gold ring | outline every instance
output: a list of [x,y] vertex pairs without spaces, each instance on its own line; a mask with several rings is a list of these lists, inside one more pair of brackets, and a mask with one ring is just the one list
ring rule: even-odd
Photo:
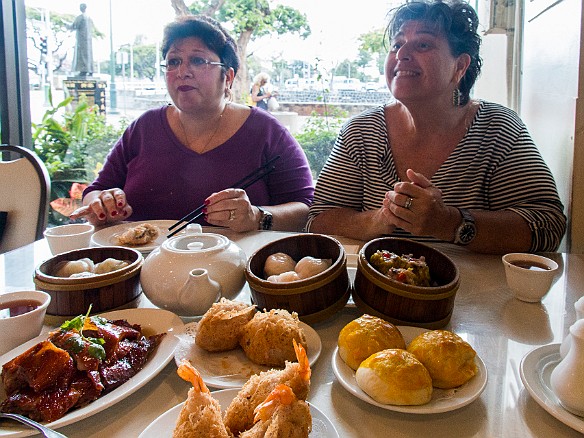
[[409,197],[408,198],[405,205],[404,204],[404,208],[409,209],[411,208],[413,200],[413,198]]
[[229,219],[227,220],[232,221],[235,219],[235,210],[230,210],[229,213]]

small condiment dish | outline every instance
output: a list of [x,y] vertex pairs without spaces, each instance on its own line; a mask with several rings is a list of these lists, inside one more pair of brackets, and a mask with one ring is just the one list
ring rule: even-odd
[[505,269],[507,284],[517,299],[527,302],[540,302],[548,292],[559,267],[556,262],[546,257],[534,254],[524,253],[510,253],[503,256],[502,259]]
[[56,255],[73,250],[90,247],[91,237],[94,231],[94,225],[87,223],[80,223],[78,224],[69,224],[48,228],[44,231],[44,235],[48,243],[52,254]]
[[0,294],[0,355],[4,354],[9,351],[27,341],[36,337],[41,333],[47,308],[51,300],[50,294],[40,291],[18,291]]

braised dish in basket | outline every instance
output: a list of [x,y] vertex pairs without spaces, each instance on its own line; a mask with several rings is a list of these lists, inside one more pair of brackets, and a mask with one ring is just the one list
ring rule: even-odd
[[387,250],[378,250],[372,254],[369,261],[377,270],[388,277],[405,284],[417,286],[427,287],[431,286],[430,272],[424,256],[415,259],[411,254],[398,256],[400,255]]
[[111,320],[98,316],[85,316],[81,315],[66,322],[59,328],[49,333],[47,340],[42,341],[3,365],[1,379],[7,397],[0,406],[1,412],[22,414],[36,421],[52,422],[64,416],[68,411],[85,405],[116,388],[127,381],[143,368],[152,352],[159,344],[166,333],[162,333],[147,337],[143,336],[140,325],[133,325],[124,320]]

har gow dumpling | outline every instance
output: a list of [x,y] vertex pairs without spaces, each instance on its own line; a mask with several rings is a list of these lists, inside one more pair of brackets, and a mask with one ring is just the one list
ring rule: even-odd
[[55,276],[60,277],[69,277],[74,274],[78,274],[82,272],[93,272],[95,266],[93,261],[88,258],[82,258],[82,259],[70,261],[64,261],[58,264],[57,269]]
[[94,274],[103,274],[119,270],[129,265],[128,261],[123,260],[119,260],[114,258],[108,258],[103,261],[95,265]]
[[305,279],[316,275],[324,271],[329,268],[332,264],[332,259],[322,259],[316,258],[309,256],[304,257],[296,264],[295,271],[300,279]]
[[301,279],[298,274],[294,271],[288,271],[277,275],[273,275],[269,277],[268,278],[267,280],[274,283],[282,283],[296,281]]
[[296,263],[290,256],[284,253],[280,252],[271,255],[267,258],[264,267],[264,274],[266,278],[271,277],[269,276],[279,275],[286,272],[294,271]]

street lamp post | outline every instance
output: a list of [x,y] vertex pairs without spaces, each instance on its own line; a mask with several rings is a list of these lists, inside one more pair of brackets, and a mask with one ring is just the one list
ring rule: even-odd
[[117,95],[115,79],[115,67],[116,63],[115,54],[113,47],[113,28],[112,5],[112,0],[109,0],[110,18],[110,113],[115,114],[117,113]]

